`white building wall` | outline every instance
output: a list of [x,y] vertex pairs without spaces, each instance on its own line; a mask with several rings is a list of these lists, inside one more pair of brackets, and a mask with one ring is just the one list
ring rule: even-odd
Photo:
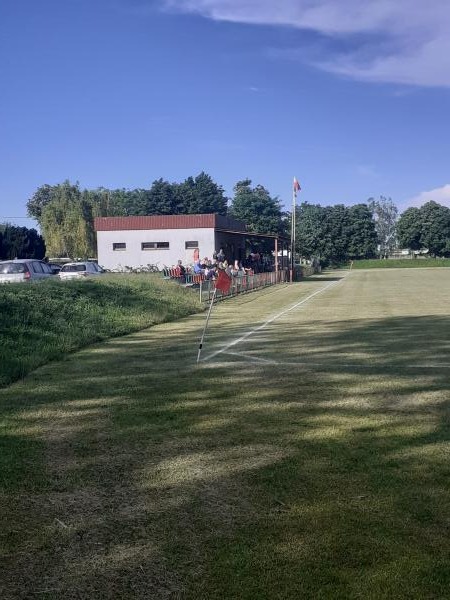
[[[172,229],[105,231],[97,231],[98,263],[106,269],[119,269],[127,266],[134,267],[145,266],[149,264],[156,264],[160,270],[166,266],[170,267],[176,265],[180,258],[185,266],[194,262],[194,248],[186,249],[184,244],[188,241],[198,241],[199,255],[201,259],[206,257],[211,258],[215,249],[214,244],[215,233],[213,228],[199,228],[195,229]],[[141,250],[141,244],[146,242],[169,242],[169,249],[163,249]],[[113,243],[126,243],[126,250],[113,250]]]

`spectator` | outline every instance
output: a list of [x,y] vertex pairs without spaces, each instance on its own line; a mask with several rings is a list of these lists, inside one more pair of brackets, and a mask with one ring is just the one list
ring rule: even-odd
[[203,274],[204,271],[203,270],[200,261],[201,260],[197,260],[194,264],[194,265],[193,269],[195,274]]
[[181,260],[178,260],[177,269],[179,272],[181,277],[184,277],[186,272],[186,270],[184,266],[183,265]]

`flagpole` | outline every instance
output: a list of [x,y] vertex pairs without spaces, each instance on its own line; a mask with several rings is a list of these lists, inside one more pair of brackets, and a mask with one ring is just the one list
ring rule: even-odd
[[291,257],[290,264],[290,282],[293,283],[294,267],[295,242],[296,234],[295,230],[296,226],[296,198],[295,177],[294,179],[293,192],[292,205],[291,228]]
[[215,299],[216,298],[217,288],[215,287],[214,291],[209,308],[205,324],[201,338],[198,351],[197,364],[199,363],[203,344],[203,342],[206,332],[210,316]]

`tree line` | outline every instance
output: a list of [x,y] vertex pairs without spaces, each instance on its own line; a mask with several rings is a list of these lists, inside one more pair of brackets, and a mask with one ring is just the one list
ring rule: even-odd
[[441,205],[433,201],[429,201],[420,208],[412,207],[405,210],[398,221],[396,230],[399,246],[421,251],[427,249],[432,256],[450,256],[450,208]]
[[[90,257],[96,255],[96,238],[93,219],[98,216],[125,216],[215,213],[231,216],[246,223],[249,231],[290,236],[291,213],[283,211],[279,198],[275,197],[262,185],[254,185],[250,179],[241,180],[234,185],[232,198],[227,198],[222,187],[206,173],[202,172],[179,183],[158,179],[149,188],[123,189],[81,189],[79,184],[66,181],[57,185],[42,185],[27,202],[28,216],[37,220],[43,237],[35,231],[4,225],[0,232],[2,257],[27,257],[31,252],[40,257],[46,251],[49,257]],[[391,199],[381,196],[353,206],[338,205],[324,206],[317,204],[301,203],[296,210],[296,250],[300,256],[307,258],[317,257],[323,264],[338,264],[352,259],[386,257],[398,246],[415,250],[427,249],[434,256],[450,256],[450,209],[430,201],[421,208],[409,208],[399,217],[397,208]],[[4,228],[9,228],[5,237]]]
[[39,187],[27,203],[28,216],[37,220],[46,243],[47,253],[51,256],[66,257],[81,257],[96,256],[96,238],[94,228],[94,217],[119,216],[164,215],[209,213],[232,216],[247,223],[251,231],[265,233],[282,233],[284,229],[283,215],[279,199],[274,197],[261,185],[253,187],[250,179],[238,182],[234,188],[234,196],[231,202],[225,195],[223,188],[219,185],[207,174],[203,172],[195,177],[190,177],[180,183],[171,183],[161,179],[155,180],[149,189],[120,189],[110,190],[103,188],[93,190],[81,189],[78,183],[73,184],[68,181],[52,186],[47,184]]
[[9,260],[17,258],[36,258],[40,259],[44,258],[46,251],[45,243],[42,237],[35,229],[31,229],[24,227],[17,226],[7,223],[0,223],[0,260]]

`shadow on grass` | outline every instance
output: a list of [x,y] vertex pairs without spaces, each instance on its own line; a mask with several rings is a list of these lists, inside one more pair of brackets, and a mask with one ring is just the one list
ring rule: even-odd
[[[5,480],[6,569],[4,597],[127,598],[408,598],[445,597],[449,585],[450,509],[448,496],[449,416],[449,318],[432,316],[375,320],[281,325],[254,334],[238,350],[279,364],[255,365],[242,356],[222,355],[195,368],[196,342],[191,330],[149,331],[114,341],[38,371],[24,384],[0,391],[9,436],[14,438],[11,459],[18,469]],[[219,344],[239,335],[239,328],[231,323],[212,335],[208,342]],[[29,478],[33,463],[39,471],[39,484]]]

